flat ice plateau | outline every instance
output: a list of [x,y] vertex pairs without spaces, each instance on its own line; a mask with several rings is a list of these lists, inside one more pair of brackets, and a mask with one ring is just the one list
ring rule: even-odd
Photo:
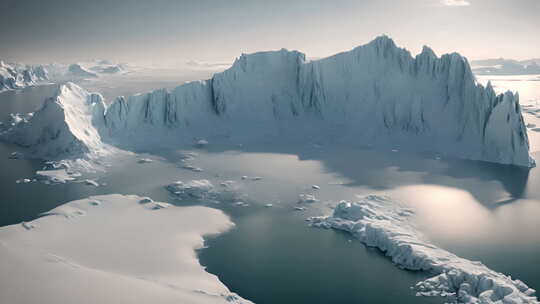
[[86,198],[62,205],[46,213],[41,217],[32,221],[0,228],[0,272],[5,280],[0,285],[0,293],[4,299],[10,299],[10,303],[137,303],[251,303],[230,292],[214,275],[207,273],[199,263],[194,250],[203,246],[203,235],[222,233],[234,226],[225,214],[215,209],[200,207],[175,207],[146,198],[113,194]]
[[372,195],[362,198],[356,202],[343,201],[338,204],[331,216],[311,218],[312,225],[317,227],[339,229],[350,233],[357,239],[369,246],[378,248],[391,258],[395,264],[406,269],[427,271],[435,275],[430,278],[416,284],[417,295],[424,296],[443,296],[459,303],[498,303],[502,304],[519,303],[539,303],[535,295],[535,290],[530,288],[521,281],[492,270],[481,263],[461,258],[429,242],[414,226],[409,219],[415,212],[403,206],[397,202],[383,196]]
[[[485,87],[477,83],[465,58],[455,53],[438,57],[427,46],[415,58],[406,50],[396,46],[390,38],[382,36],[363,46],[326,58],[308,62],[301,52],[285,50],[255,53],[239,57],[230,68],[205,81],[196,81],[181,85],[169,92],[165,89],[126,97],[118,97],[107,108],[99,94],[91,94],[73,84],[64,85],[56,96],[26,122],[14,126],[6,135],[11,141],[34,147],[37,155],[92,151],[100,151],[102,142],[128,149],[148,149],[153,146],[193,144],[193,138],[226,138],[243,142],[262,140],[298,142],[313,137],[341,144],[376,145],[394,149],[436,152],[447,156],[532,167],[536,164],[529,154],[529,142],[521,111],[518,95],[511,92],[497,95],[490,84]],[[19,131],[24,128],[33,130],[26,133]],[[80,110],[84,119],[78,120]]]

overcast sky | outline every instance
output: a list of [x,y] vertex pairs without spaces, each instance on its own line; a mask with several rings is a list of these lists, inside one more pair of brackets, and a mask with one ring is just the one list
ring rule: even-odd
[[471,59],[494,57],[523,59],[540,56],[540,0],[267,0],[201,0],[197,1],[169,0],[0,0],[0,59],[30,63],[69,62],[94,58],[103,58],[125,62],[164,64],[175,64],[190,60],[213,61],[228,61],[243,53],[284,48],[300,50],[310,57],[323,57],[361,45],[382,34],[386,34],[416,55],[424,44],[431,46],[438,54],[457,51]]

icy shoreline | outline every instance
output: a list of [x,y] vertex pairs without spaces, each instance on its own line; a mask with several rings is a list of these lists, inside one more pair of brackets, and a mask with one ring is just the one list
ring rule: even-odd
[[521,281],[490,269],[481,263],[461,258],[449,252],[430,243],[414,226],[409,219],[415,212],[386,197],[372,195],[363,198],[356,202],[340,202],[331,216],[310,218],[313,226],[322,228],[343,230],[350,233],[356,238],[368,246],[378,248],[391,258],[395,264],[406,269],[427,271],[433,273],[433,277],[418,283],[415,287],[419,296],[442,296],[459,303],[539,303],[535,295],[535,290],[530,288]]
[[222,233],[234,225],[222,211],[203,207],[175,207],[146,198],[113,194],[91,197],[67,203],[47,212],[44,216],[32,221],[0,228],[0,271],[6,279],[0,285],[0,294],[3,302],[18,303],[139,303],[251,303],[228,290],[216,276],[206,272],[197,260],[195,249],[203,247],[203,235]]

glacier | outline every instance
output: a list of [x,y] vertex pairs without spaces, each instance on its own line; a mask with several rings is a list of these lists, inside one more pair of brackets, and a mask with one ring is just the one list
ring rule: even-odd
[[[211,79],[186,83],[172,90],[160,89],[152,92],[117,98],[107,107],[95,106],[90,122],[95,141],[101,140],[128,149],[140,149],[144,147],[193,143],[194,138],[220,137],[238,140],[304,141],[311,136],[318,136],[324,140],[345,143],[361,143],[377,146],[441,153],[446,156],[531,167],[536,164],[529,154],[529,142],[519,103],[519,95],[509,92],[497,95],[490,84],[485,87],[477,83],[466,59],[456,53],[438,56],[426,46],[415,58],[407,50],[400,48],[387,36],[382,36],[365,45],[327,58],[310,61],[301,52],[284,50],[241,55],[228,70],[215,74]],[[61,91],[67,94],[71,90],[80,91],[76,85],[68,84]],[[93,150],[97,145],[88,145],[87,150]],[[40,115],[34,115],[30,122],[37,120]],[[39,146],[34,137],[32,145]]]
[[433,276],[416,284],[417,296],[442,296],[458,303],[540,303],[535,296],[535,290],[530,288],[523,282],[492,270],[479,262],[467,260],[438,247],[427,240],[414,226],[410,219],[414,215],[414,211],[387,197],[375,195],[371,195],[362,198],[357,202],[341,201],[334,210],[333,215],[326,217],[314,217],[310,219],[313,226],[322,228],[342,230],[352,234],[356,238],[368,246],[375,247],[379,249],[392,259],[395,264],[406,269],[426,271],[433,274]]
[[0,92],[10,90],[18,89],[43,83],[47,83],[49,79],[47,70],[42,66],[27,66],[15,64],[8,64],[0,60]]

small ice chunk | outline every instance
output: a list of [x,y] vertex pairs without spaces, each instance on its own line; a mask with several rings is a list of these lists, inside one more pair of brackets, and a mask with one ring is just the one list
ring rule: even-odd
[[23,154],[19,152],[15,151],[10,154],[8,158],[11,159],[19,159],[23,158]]
[[187,182],[179,181],[166,186],[166,189],[180,199],[185,200],[191,200],[195,199],[200,200],[218,201],[221,202],[226,201],[231,202],[238,201],[240,198],[236,185],[231,181],[222,182],[219,187],[214,186],[211,182],[205,179],[193,180]]
[[251,180],[256,181],[262,180],[263,178],[264,177],[255,176],[257,177],[252,177]]
[[300,194],[298,203],[314,203],[318,201],[313,194]]
[[273,204],[269,203],[264,205],[266,208],[270,208],[273,207]]
[[140,164],[149,163],[153,162],[153,160],[148,158],[141,158],[136,161]]
[[244,180],[248,179],[248,176],[242,176],[241,179]]
[[305,207],[301,207],[297,206],[293,208],[295,209],[293,210],[299,211],[303,211],[307,209]]
[[98,187],[99,185],[100,184],[95,181],[90,179],[86,179],[84,182],[86,185]]
[[33,180],[26,178],[25,178],[21,181],[24,183],[29,183]]
[[201,139],[197,141],[194,146],[198,148],[202,148],[208,145],[209,143],[208,141],[204,139]]
[[316,185],[312,185],[312,189],[319,190],[320,188],[320,186]]
[[201,168],[190,165],[185,165],[181,167],[184,169],[191,170],[191,171],[196,172],[201,172],[204,170]]

